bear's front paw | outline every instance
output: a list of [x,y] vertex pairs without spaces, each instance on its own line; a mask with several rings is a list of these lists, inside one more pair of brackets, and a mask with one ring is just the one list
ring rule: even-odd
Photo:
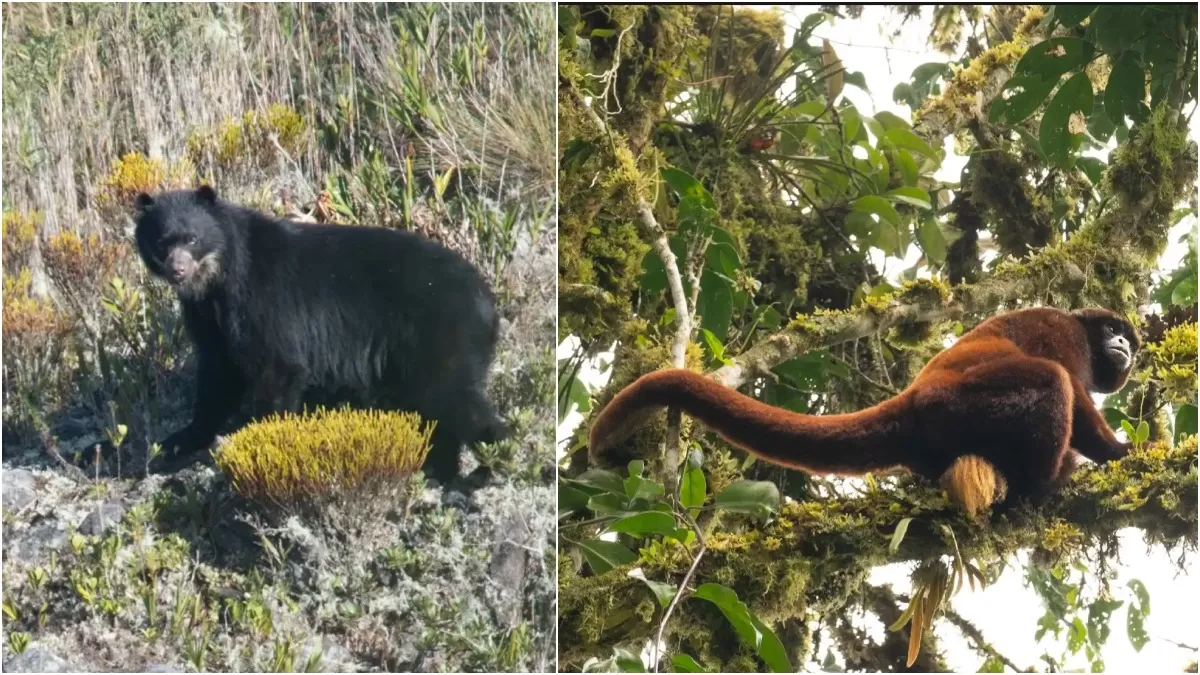
[[172,471],[190,463],[194,454],[209,447],[215,439],[215,435],[202,432],[198,430],[192,425],[188,426],[170,435],[160,443],[161,454],[157,462],[160,471]]

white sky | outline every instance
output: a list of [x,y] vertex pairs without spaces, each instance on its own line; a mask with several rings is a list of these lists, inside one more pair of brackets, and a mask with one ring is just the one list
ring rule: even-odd
[[[1121,532],[1121,560],[1111,586],[1118,599],[1129,601],[1128,580],[1140,579],[1149,591],[1152,610],[1145,624],[1151,640],[1140,653],[1133,650],[1125,633],[1126,608],[1118,609],[1111,618],[1111,634],[1102,654],[1108,672],[1179,672],[1197,653],[1172,645],[1172,641],[1196,646],[1200,641],[1200,620],[1195,613],[1200,594],[1197,575],[1181,576],[1160,549],[1147,550],[1137,530]],[[914,68],[927,62],[950,60],[926,46],[931,8],[926,7],[922,19],[909,22],[895,41],[888,41],[900,22],[884,7],[867,5],[860,19],[821,24],[815,31],[815,38],[829,38],[847,70],[863,72],[871,94],[847,84],[843,93],[865,116],[887,110],[911,121],[909,107],[891,101],[893,86],[908,79]],[[1065,642],[1046,636],[1041,643],[1033,642],[1038,620],[1045,610],[1038,596],[1024,585],[1023,555],[987,590],[971,592],[966,588],[952,599],[953,608],[979,628],[996,649],[1022,667],[1047,668],[1038,658],[1045,652],[1057,659],[1064,651]],[[975,672],[985,659],[972,650],[952,627],[938,627],[949,665],[961,672]],[[1173,270],[1188,250],[1177,241],[1197,224],[1194,215],[1184,219],[1171,232],[1170,245],[1160,262],[1161,271]],[[898,592],[908,592],[910,564],[896,564],[875,569],[870,583],[891,583]],[[914,245],[905,260],[887,259],[876,249],[872,258],[895,281],[901,271],[912,266],[920,255]],[[946,139],[946,158],[936,177],[956,182],[966,158],[955,154],[952,139]],[[594,363],[586,365],[580,376],[594,391],[605,384],[609,375]],[[808,14],[818,11],[817,5],[794,5],[787,8],[788,36]],[[559,455],[582,416],[575,410],[558,426]],[[572,336],[559,345],[558,358],[568,357],[577,343]],[[1087,660],[1080,656],[1066,662],[1066,669],[1088,670]],[[1199,138],[1200,114],[1192,118],[1190,136]],[[876,619],[869,622],[880,636],[884,628]],[[1088,153],[1107,161],[1107,150]],[[804,664],[804,670],[817,670],[815,663]],[[604,353],[597,360],[607,362],[612,353]]]

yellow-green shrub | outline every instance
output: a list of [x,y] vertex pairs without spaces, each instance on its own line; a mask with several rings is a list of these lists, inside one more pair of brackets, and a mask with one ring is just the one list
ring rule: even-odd
[[218,167],[225,169],[246,165],[263,167],[274,161],[277,151],[272,136],[282,150],[293,157],[306,149],[309,137],[307,124],[295,110],[283,104],[274,103],[264,109],[247,111],[240,119],[230,118],[215,128],[193,132],[187,142],[188,157],[198,166],[202,166],[206,160],[210,160]]
[[1173,327],[1167,330],[1162,341],[1157,344],[1149,344],[1148,349],[1152,358],[1153,376],[1159,380],[1167,401],[1173,404],[1195,404],[1197,391],[1197,323],[1191,322]]
[[150,158],[136,152],[126,154],[113,164],[108,174],[101,181],[97,195],[97,207],[105,218],[112,217],[130,210],[134,197],[141,192],[155,193],[160,190],[187,187],[195,181],[195,169],[185,160],[170,163]]
[[235,489],[248,498],[273,503],[284,508],[316,506],[328,503],[347,504],[393,493],[403,487],[408,476],[420,468],[427,454],[434,423],[423,424],[418,414],[385,411],[319,408],[312,413],[275,415],[240,429],[216,455],[216,465],[229,476]]
[[3,243],[2,250],[2,259],[5,270],[11,275],[16,270],[28,264],[28,256],[43,221],[42,213],[36,212],[26,213],[14,211],[7,211],[3,213],[2,228],[0,235]]

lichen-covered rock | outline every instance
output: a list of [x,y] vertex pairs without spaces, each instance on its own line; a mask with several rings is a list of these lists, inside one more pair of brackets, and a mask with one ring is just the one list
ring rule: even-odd
[[56,520],[43,520],[23,531],[6,535],[5,556],[6,560],[29,565],[37,565],[48,559],[51,551],[59,550],[66,544],[67,536],[63,524]]
[[27,647],[21,654],[12,657],[4,662],[3,667],[4,672],[15,673],[58,673],[73,672],[64,659],[49,651],[38,647]]
[[81,523],[78,529],[83,534],[99,536],[104,534],[118,524],[127,512],[125,506],[116,502],[103,503],[91,512]]
[[35,488],[35,476],[30,472],[23,469],[7,469],[2,472],[2,485],[3,491],[2,500],[4,508],[14,512],[22,509],[34,501],[36,497]]

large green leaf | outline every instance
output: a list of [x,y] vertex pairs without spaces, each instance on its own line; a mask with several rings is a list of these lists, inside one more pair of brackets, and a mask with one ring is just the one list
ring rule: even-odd
[[575,511],[580,511],[587,508],[590,495],[583,491],[577,488],[567,484],[560,484],[557,489],[558,499],[558,511],[563,514]]
[[1070,129],[1072,114],[1081,113],[1085,117],[1091,113],[1093,105],[1092,86],[1085,72],[1079,72],[1064,83],[1049,103],[1043,116],[1039,130],[1039,139],[1043,150],[1050,161],[1062,168],[1069,168],[1072,150],[1078,146],[1083,134],[1073,134]]
[[1045,80],[1057,81],[1061,76],[1070,71],[1081,67],[1091,59],[1094,49],[1091,43],[1076,37],[1056,37],[1031,46],[1014,69],[1014,75],[1033,75]]
[[706,208],[716,210],[716,205],[710,193],[696,178],[681,170],[671,167],[660,169],[660,175],[669,186],[677,192],[682,200],[693,199]]
[[722,342],[726,339],[733,311],[733,295],[730,282],[707,267],[702,271],[700,295],[697,300],[697,310],[701,315],[701,327],[712,332],[715,337]]
[[579,542],[579,546],[593,572],[597,574],[602,574],[622,565],[633,563],[637,560],[638,555],[619,543],[600,540],[588,540]]
[[576,483],[588,486],[599,490],[623,495],[625,494],[623,482],[619,475],[614,472],[600,469],[589,469],[573,480]]
[[791,666],[781,643],[771,630],[749,611],[748,607],[741,601],[733,590],[723,585],[715,583],[705,583],[696,589],[692,597],[703,599],[715,604],[730,623],[743,642],[755,650],[773,672],[791,672]]
[[1054,5],[1054,17],[1055,21],[1065,27],[1070,28],[1078,25],[1093,12],[1098,5],[1092,4],[1060,4]]
[[678,654],[672,657],[672,668],[674,672],[687,673],[699,673],[710,672],[705,669],[690,656],[686,654]]
[[1127,50],[1121,55],[1112,69],[1104,94],[1105,111],[1114,124],[1124,125],[1124,117],[1129,116],[1135,123],[1143,121],[1148,115],[1149,111],[1144,102],[1145,92],[1145,73],[1140,64],[1138,54],[1132,50]]
[[884,197],[890,201],[902,203],[924,209],[931,209],[931,201],[928,192],[918,187],[900,187],[884,193]]
[[899,225],[901,221],[901,217],[894,207],[884,198],[877,195],[866,195],[858,199],[852,204],[852,208],[856,211],[874,214],[878,216],[882,219],[894,225]]
[[896,147],[912,151],[929,158],[935,162],[939,162],[940,158],[938,154],[929,144],[907,128],[898,127],[890,129],[885,132],[882,140]]
[[1140,40],[1150,41],[1155,38],[1147,34],[1143,19],[1144,5],[1123,5],[1117,4],[1101,6],[1092,14],[1087,33],[1104,52],[1114,55],[1133,46]]
[[994,100],[989,109],[989,121],[993,123],[1016,124],[1027,118],[1035,112],[1047,98],[1059,80],[1058,76],[1050,78],[1037,75],[1019,75],[1011,78],[1005,83],[998,98]]
[[919,223],[917,231],[917,239],[930,262],[940,265],[945,261],[947,250],[947,242],[935,218],[925,218]]
[[714,506],[724,510],[743,513],[760,514],[774,512],[778,510],[780,502],[780,495],[777,487],[774,483],[763,481],[740,480],[731,484],[717,494],[714,500]]
[[656,534],[674,534],[677,524],[675,518],[670,514],[660,511],[646,511],[618,519],[607,528],[611,531],[640,536]]
[[703,506],[707,493],[706,480],[701,466],[687,468],[682,478],[680,492],[680,504],[686,508],[697,508]]
[[1182,441],[1184,437],[1197,435],[1198,418],[1196,405],[1185,404],[1179,407],[1174,423],[1174,443],[1177,444]]

